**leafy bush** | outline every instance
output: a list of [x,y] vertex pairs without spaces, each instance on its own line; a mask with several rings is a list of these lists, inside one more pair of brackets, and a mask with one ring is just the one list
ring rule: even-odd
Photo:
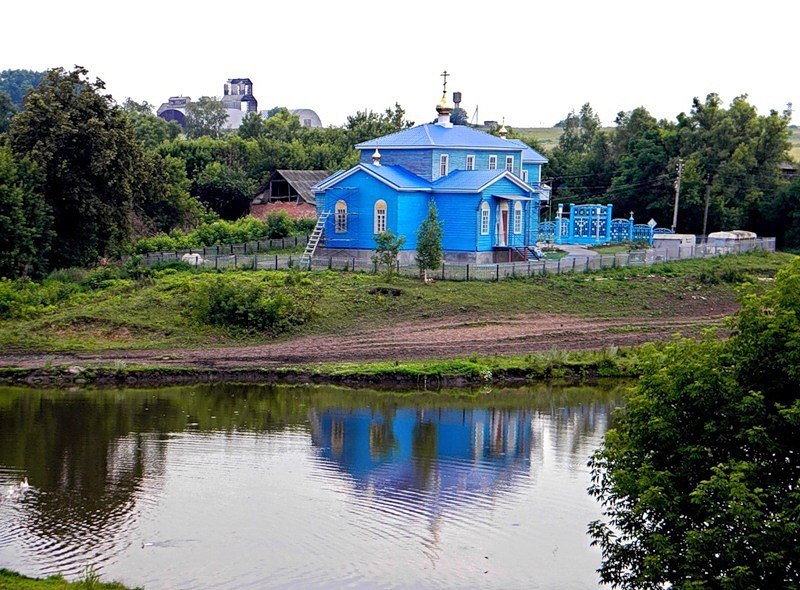
[[287,237],[296,231],[296,225],[293,219],[286,213],[281,211],[274,214],[270,214],[266,219],[267,231],[267,237],[271,239],[278,239]]
[[9,319],[13,318],[22,319],[30,318],[79,292],[81,288],[77,284],[48,279],[40,283],[36,283],[26,279],[9,280],[0,278],[0,319]]
[[192,295],[195,318],[204,323],[255,331],[265,331],[276,334],[288,331],[309,321],[313,313],[311,292],[303,281],[298,281],[290,277],[250,278],[226,273],[225,277],[217,275],[203,280]]
[[297,233],[304,234],[310,234],[314,229],[316,225],[317,221],[315,218],[299,218],[294,221]]

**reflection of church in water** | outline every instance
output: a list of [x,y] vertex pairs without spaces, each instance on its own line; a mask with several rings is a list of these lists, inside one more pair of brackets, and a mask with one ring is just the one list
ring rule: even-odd
[[312,440],[321,457],[331,462],[352,478],[356,486],[363,489],[369,486],[385,491],[413,489],[435,492],[442,495],[457,491],[489,492],[506,487],[514,474],[529,472],[532,440],[530,411],[524,410],[466,409],[431,409],[399,408],[385,411],[333,409],[311,411]]

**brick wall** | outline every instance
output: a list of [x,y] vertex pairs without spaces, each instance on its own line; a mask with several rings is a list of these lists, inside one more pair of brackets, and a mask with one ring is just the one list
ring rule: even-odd
[[255,204],[251,205],[250,210],[251,215],[261,219],[265,218],[271,213],[283,211],[289,214],[293,219],[310,218],[316,218],[317,214],[316,209],[313,205],[308,204],[304,202],[300,203],[284,202],[275,202],[264,204]]

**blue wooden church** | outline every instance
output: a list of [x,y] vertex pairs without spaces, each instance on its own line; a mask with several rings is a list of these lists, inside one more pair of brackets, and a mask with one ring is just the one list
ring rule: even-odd
[[322,237],[317,255],[368,258],[374,250],[376,234],[389,230],[406,239],[400,257],[401,263],[413,263],[416,251],[416,236],[420,223],[426,218],[430,201],[436,205],[443,230],[443,248],[447,262],[490,263],[525,259],[538,240],[540,203],[550,197],[545,187],[540,185],[541,168],[548,160],[519,140],[507,139],[505,127],[501,128],[499,137],[465,126],[453,125],[449,119],[453,109],[446,103],[446,90],[437,108],[438,120],[355,145],[361,154],[360,163],[352,168],[338,172],[313,187]]

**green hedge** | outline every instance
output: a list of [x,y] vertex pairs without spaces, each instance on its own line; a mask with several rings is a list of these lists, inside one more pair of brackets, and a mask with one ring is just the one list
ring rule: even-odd
[[240,243],[268,239],[278,239],[290,236],[309,233],[315,224],[315,220],[294,220],[286,212],[278,212],[269,215],[266,219],[260,219],[250,216],[233,221],[219,220],[204,224],[189,232],[175,230],[169,234],[159,234],[155,236],[141,239],[134,244],[132,251],[139,254],[151,252],[181,250],[226,244]]

